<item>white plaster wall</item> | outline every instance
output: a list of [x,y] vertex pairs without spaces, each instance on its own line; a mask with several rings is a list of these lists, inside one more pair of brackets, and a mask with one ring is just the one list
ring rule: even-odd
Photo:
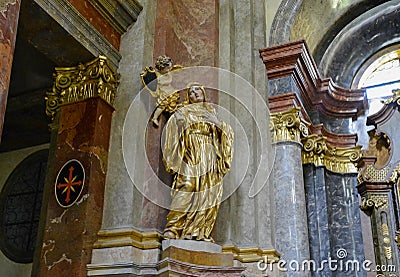
[[[0,153],[0,191],[2,190],[8,178],[17,165],[21,162],[27,157],[31,154],[37,151],[49,148],[49,144],[43,144],[43,145],[21,149],[4,153]],[[10,260],[0,251],[0,277],[20,277],[31,276],[32,263],[26,264],[16,263]]]

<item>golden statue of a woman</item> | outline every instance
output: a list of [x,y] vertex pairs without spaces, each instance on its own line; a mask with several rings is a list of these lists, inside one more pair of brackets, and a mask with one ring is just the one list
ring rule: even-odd
[[164,162],[167,172],[174,175],[171,195],[172,201],[169,213],[167,217],[167,224],[163,235],[165,239],[191,239],[207,241],[213,241],[210,235],[216,219],[222,195],[222,181],[225,174],[229,171],[233,153],[233,131],[228,124],[219,120],[214,109],[207,103],[205,89],[201,84],[193,83],[188,88],[186,94],[186,104],[178,109],[171,117],[166,126],[166,135],[163,147]]

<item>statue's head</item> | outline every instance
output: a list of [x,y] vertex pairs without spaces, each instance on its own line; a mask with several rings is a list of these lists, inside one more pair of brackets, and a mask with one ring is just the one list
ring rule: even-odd
[[187,99],[189,103],[194,103],[207,102],[206,96],[206,92],[202,84],[195,82],[193,82],[188,84],[186,94],[186,99]]
[[158,57],[155,63],[155,68],[159,71],[163,73],[165,73],[169,71],[172,67],[173,62],[171,58],[165,55],[162,55]]

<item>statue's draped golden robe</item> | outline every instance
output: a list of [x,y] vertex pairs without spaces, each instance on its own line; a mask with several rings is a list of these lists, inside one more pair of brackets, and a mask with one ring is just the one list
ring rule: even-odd
[[166,133],[163,151],[164,162],[167,172],[174,174],[172,189],[172,201],[170,211],[167,217],[167,224],[164,232],[171,231],[177,239],[213,240],[210,235],[214,225],[222,195],[222,178],[229,171],[233,152],[233,132],[230,126],[222,121],[220,129],[212,123],[204,121],[206,113],[216,113],[211,107],[204,103],[199,103],[185,106],[176,111],[184,118],[179,120],[173,115],[166,125]]

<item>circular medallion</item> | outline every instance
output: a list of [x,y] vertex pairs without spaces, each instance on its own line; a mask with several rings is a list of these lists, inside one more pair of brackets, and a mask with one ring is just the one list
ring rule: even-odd
[[73,159],[65,163],[58,173],[55,185],[55,195],[56,199],[60,206],[66,208],[71,206],[77,201],[80,196],[81,192],[83,191],[85,175],[84,169],[81,163],[77,160]]

